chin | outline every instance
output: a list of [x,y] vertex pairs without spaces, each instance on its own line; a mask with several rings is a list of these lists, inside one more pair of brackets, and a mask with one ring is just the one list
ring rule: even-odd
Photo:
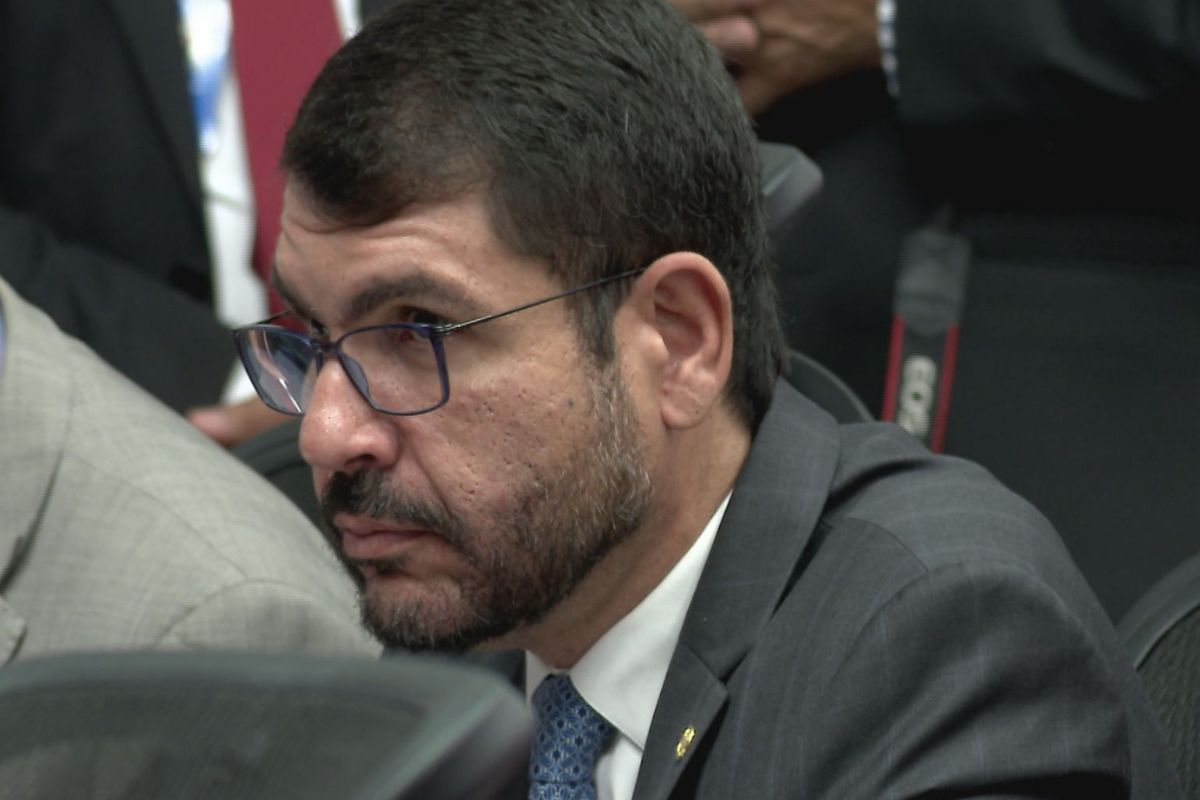
[[395,587],[378,585],[373,581],[367,585],[362,597],[362,616],[364,624],[386,647],[414,652],[434,652],[459,653],[474,649],[481,644],[502,637],[507,631],[472,609],[460,591],[439,592],[435,590],[396,592]]

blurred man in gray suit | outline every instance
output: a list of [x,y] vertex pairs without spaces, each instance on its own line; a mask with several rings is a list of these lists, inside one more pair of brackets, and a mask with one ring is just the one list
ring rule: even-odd
[[0,280],[0,569],[0,663],[63,651],[156,648],[219,648],[304,651],[370,656],[379,648],[362,630],[354,606],[355,588],[312,526],[275,490],[66,335]]
[[283,165],[289,177],[274,277],[292,312],[237,333],[243,359],[264,401],[303,418],[299,446],[313,469],[335,543],[364,580],[364,609],[373,629],[394,647],[478,651],[529,691],[538,721],[528,797],[680,798],[1179,797],[1156,724],[1107,619],[1045,519],[978,467],[930,454],[891,424],[838,425],[779,379],[783,354],[752,131],[718,58],[684,20],[658,0],[408,0],[369,25],[324,67],[289,133]]

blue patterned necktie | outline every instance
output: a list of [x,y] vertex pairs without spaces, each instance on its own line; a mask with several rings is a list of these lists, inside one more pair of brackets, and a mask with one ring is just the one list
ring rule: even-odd
[[535,735],[529,770],[530,789],[528,800],[597,800],[593,771],[598,756],[613,734],[613,727],[585,702],[565,675],[549,675],[536,689],[533,696],[533,709],[536,722]]

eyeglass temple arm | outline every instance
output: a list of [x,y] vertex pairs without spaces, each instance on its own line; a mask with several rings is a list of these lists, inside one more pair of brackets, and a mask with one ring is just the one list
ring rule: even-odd
[[586,291],[621,280],[637,276],[646,271],[646,266],[614,275],[605,277],[551,296],[537,300],[506,310],[489,314],[473,319],[448,325],[438,326],[433,329],[439,336],[446,336],[460,330],[479,324],[500,318],[547,303]]
[[[520,305],[514,308],[489,314],[469,320],[448,325],[430,326],[430,330],[437,335],[443,337],[472,326],[500,318],[547,303],[561,299],[611,283],[637,276],[646,271],[645,266],[614,275],[605,277],[551,296]],[[268,325],[293,313],[289,310],[284,310],[250,326]]]

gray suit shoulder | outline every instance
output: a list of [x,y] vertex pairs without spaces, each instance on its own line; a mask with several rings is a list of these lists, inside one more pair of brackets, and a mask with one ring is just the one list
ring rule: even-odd
[[[168,533],[178,544],[184,535],[201,541],[234,572],[246,578],[276,578],[281,570],[316,569],[320,576],[332,567],[334,579],[306,580],[316,588],[333,585],[342,594],[348,584],[327,543],[306,517],[268,482],[95,357],[79,343],[72,340],[77,377],[66,457],[93,476],[90,480],[109,485],[134,505],[144,507],[164,520],[172,520],[175,529]],[[293,577],[309,579],[315,576],[304,574]]]
[[[45,415],[61,433],[57,439],[42,508],[19,567],[5,588],[5,599],[24,618],[27,630],[20,657],[69,650],[153,647],[268,649],[377,655],[379,647],[360,626],[354,583],[321,534],[294,505],[253,472],[98,359],[89,349],[54,329],[46,319],[29,313],[24,341],[65,380],[55,379],[59,396],[47,397]],[[26,372],[25,392],[39,397],[39,374]]]

